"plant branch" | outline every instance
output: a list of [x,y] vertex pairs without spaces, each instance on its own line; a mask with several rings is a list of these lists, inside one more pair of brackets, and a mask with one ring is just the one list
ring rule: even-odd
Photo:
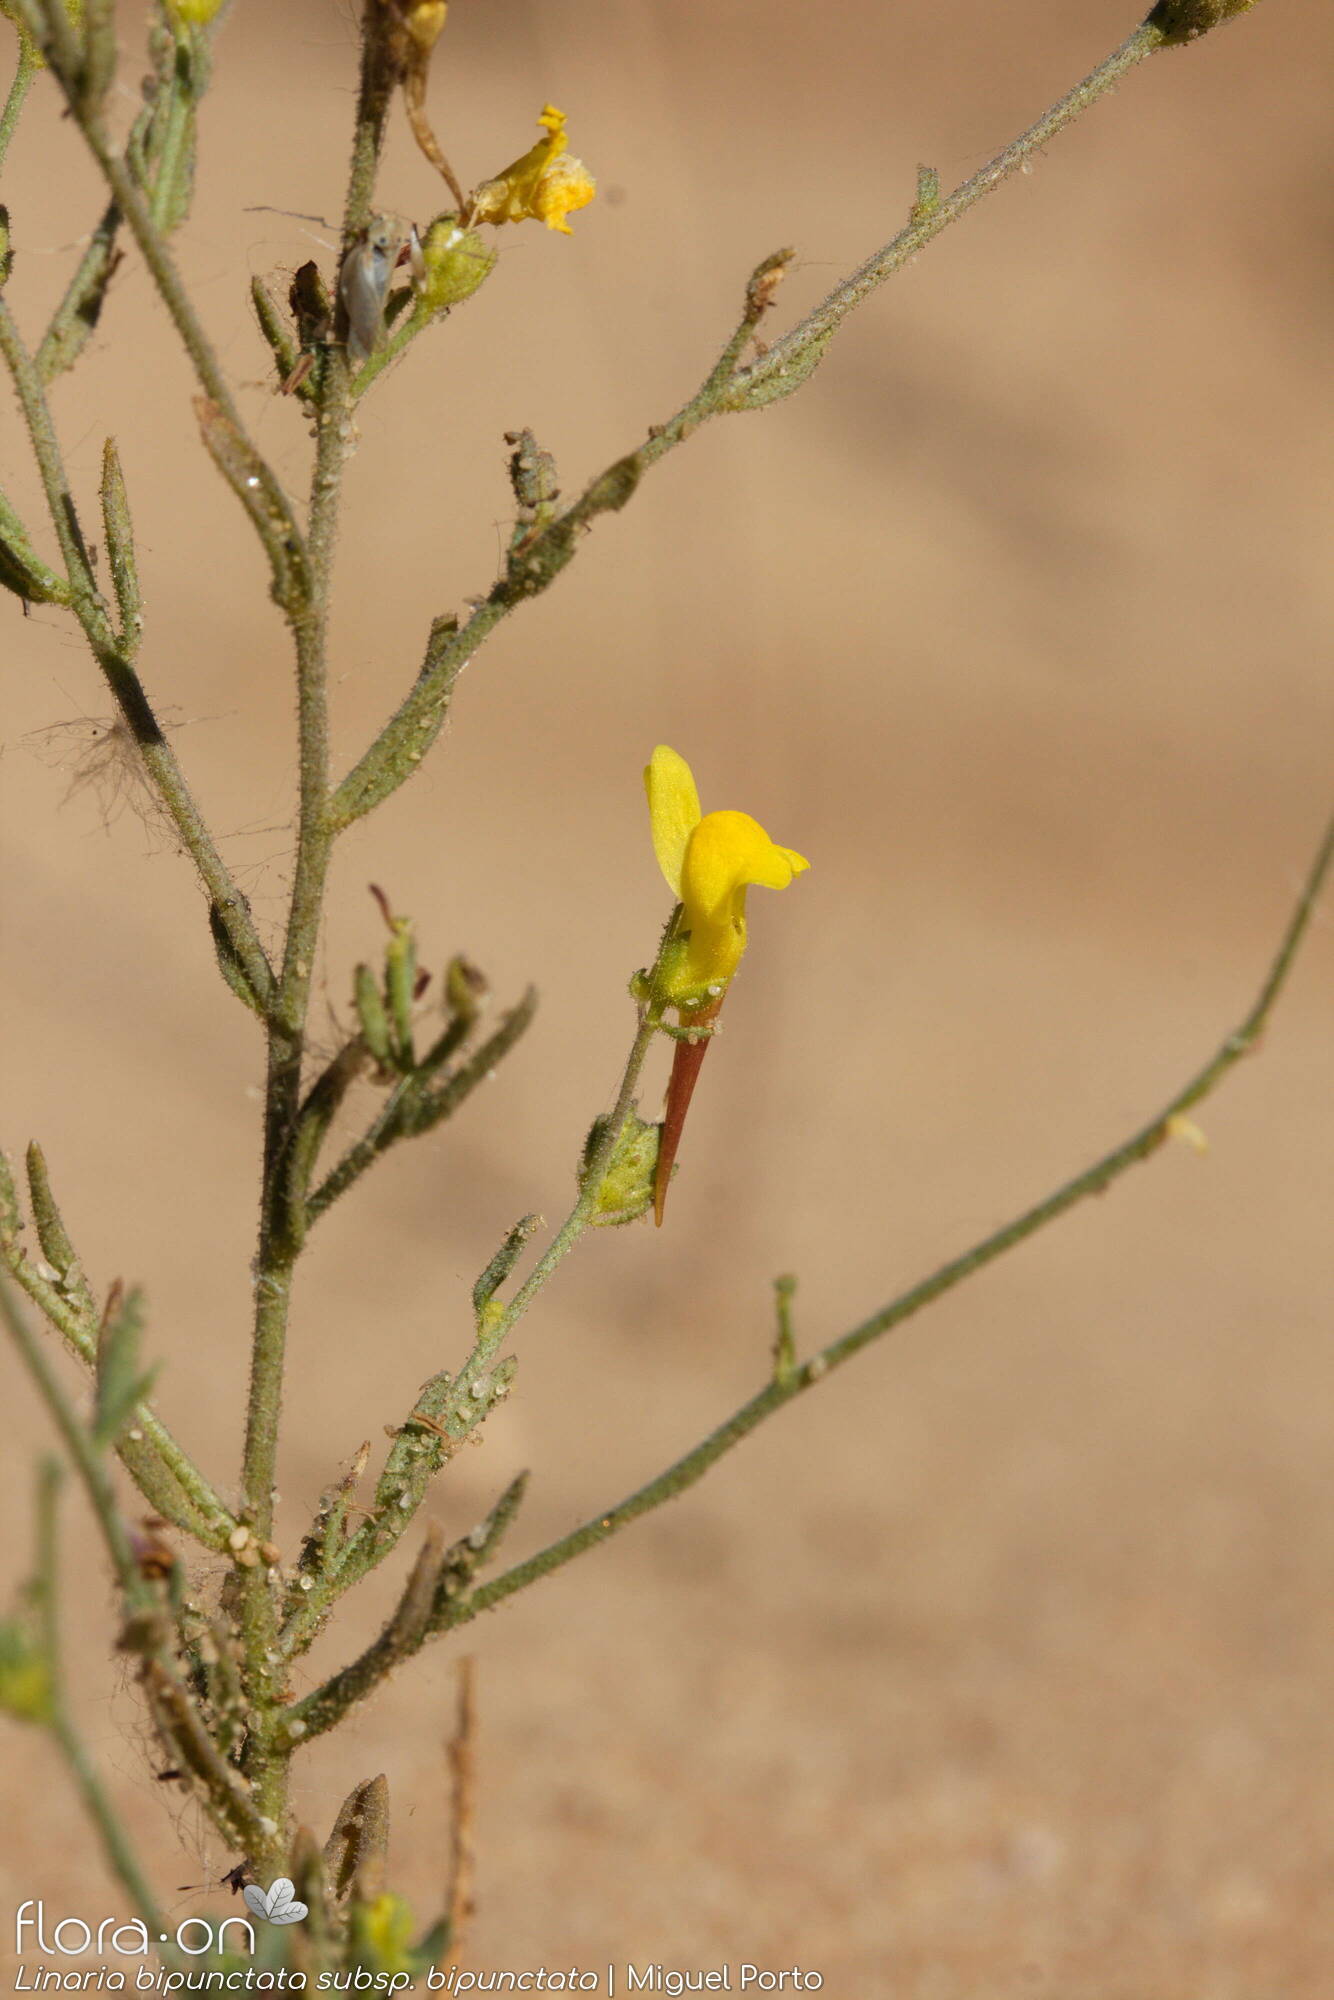
[[716,1463],[777,1410],[814,1386],[878,1338],[898,1326],[1091,1195],[1101,1194],[1126,1171],[1153,1155],[1169,1138],[1171,1123],[1212,1092],[1239,1061],[1256,1047],[1288,978],[1334,860],[1334,824],[1331,820],[1280,944],[1252,1007],[1214,1055],[1147,1125],[1047,1197],[884,1306],[803,1363],[775,1367],[775,1378],[692,1450],[630,1496],[450,1606],[446,1626],[450,1629],[503,1602],[695,1484]]
[[40,379],[47,384],[75,362],[98,322],[109,283],[120,257],[116,242],[121,220],[119,207],[113,202],[106,207],[91,235],[59,305],[53,314],[36,349],[35,360]]
[[[244,1780],[222,1757],[180,1679],[171,1650],[172,1623],[156,1584],[142,1572],[117,1507],[100,1440],[79,1419],[47,1359],[44,1343],[33,1334],[5,1286],[0,1285],[0,1314],[44,1402],[81,1481],[108,1552],[127,1615],[120,1644],[143,1657],[142,1679],[161,1729],[203,1787],[216,1821],[247,1846],[263,1841],[263,1827]],[[88,1783],[96,1787],[95,1775],[70,1726],[58,1736],[91,1805]],[[114,1832],[113,1820],[97,1821],[108,1841]],[[57,1690],[55,1705],[58,1716],[62,1704]]]
[[127,1832],[103,1787],[94,1763],[70,1715],[65,1688],[59,1628],[59,1559],[56,1514],[62,1470],[59,1461],[49,1457],[40,1467],[37,1501],[37,1563],[35,1586],[50,1687],[50,1714],[46,1719],[100,1839],[111,1871],[124,1888],[154,1943],[160,1938],[162,1919],[156,1900],[135,1855]]
[[134,740],[146,771],[199,874],[228,939],[256,995],[263,999],[272,987],[272,973],[253,925],[247,904],[221,858],[126,651],[112,628],[106,605],[96,584],[42,382],[5,300],[0,297],[0,351],[10,371],[29,431],[52,522],[64,559],[73,609]]
[[396,1080],[370,1127],[349,1149],[310,1196],[304,1209],[307,1223],[314,1223],[395,1141],[427,1131],[454,1113],[524,1034],[537,1009],[537,989],[529,987],[516,1006],[504,1012],[492,1033],[467,1060],[437,1084],[429,1055],[414,1071]]
[[349,1710],[360,1703],[399,1665],[420,1650],[427,1641],[456,1622],[451,1609],[480,1569],[491,1559],[515,1519],[526,1490],[528,1475],[525,1471],[510,1483],[483,1522],[447,1549],[442,1549],[439,1531],[432,1523],[395,1610],[383,1630],[359,1657],[286,1711],[283,1721],[288,1734],[309,1742],[335,1726]]
[[82,1482],[117,1577],[127,1617],[120,1646],[142,1656],[142,1681],[161,1732],[202,1790],[215,1823],[240,1844],[258,1854],[270,1838],[263,1818],[264,1802],[252,1800],[249,1782],[223,1757],[181,1679],[171,1650],[172,1622],[155,1582],[142,1573],[116,1502],[100,1441],[79,1419],[47,1359],[44,1345],[32,1332],[4,1286],[0,1284],[0,1314],[33,1379]]
[[601,1186],[633,1106],[635,1092],[645,1060],[659,1026],[657,1016],[647,1007],[641,1015],[612,1110],[596,1146],[582,1168],[578,1197],[545,1252],[509,1302],[483,1311],[483,1318],[492,1316],[497,1339],[503,1339],[519,1320],[552,1274],[587,1228],[598,1202]]
[[[745,368],[739,361],[773,299],[792,251],[782,250],[761,263],[748,283],[744,313],[700,389],[667,423],[651,426],[646,443],[616,461],[589,483],[577,500],[515,545],[502,575],[461,628],[433,632],[433,646],[411,690],[370,747],[336,787],[330,808],[339,829],[373,809],[408,779],[439,731],[455,680],[493,630],[515,607],[546,590],[574,556],[582,533],[598,515],[624,507],[644,473],[712,417],[763,407],[793,392],[810,377],[843,318],[975,203],[1017,172],[1061,131],[1112,89],[1133,67],[1173,39],[1167,28],[1151,18],[1068,94],[968,180],[942,199],[932,176],[924,175],[906,227],[835,289],[823,303]],[[1226,0],[1198,0],[1219,14],[1237,9]]]
[[[300,1118],[309,998],[335,826],[329,808],[329,758],[326,657],[333,561],[343,477],[351,439],[350,375],[345,349],[334,344],[325,355],[315,404],[316,440],[305,541],[300,563],[302,591],[286,603],[295,641],[299,756],[297,845],[281,969],[269,1017],[260,1234],[256,1265],[256,1303],[242,1472],[242,1512],[262,1547],[272,1533],[286,1344],[293,1272],[300,1245],[290,1228],[282,1172]],[[282,1694],[271,1668],[277,1656],[279,1600],[265,1562],[246,1569],[240,1580],[244,1674],[253,1717],[244,1762],[259,1810],[275,1832],[263,1843],[265,1861],[280,1862],[285,1846],[287,1775],[293,1743],[276,1728]],[[345,208],[349,226],[370,206],[385,122],[372,57],[376,0],[369,0],[363,24],[363,65],[353,162]],[[231,408],[208,384],[210,394],[230,418]]]
[[360,31],[361,59],[352,158],[344,206],[341,248],[344,253],[354,239],[372,220],[376,185],[388,111],[398,76],[392,59],[382,0],[365,0]]
[[[540,1219],[528,1215],[513,1229],[473,1290],[476,1330],[473,1348],[456,1377],[442,1370],[425,1383],[385,1460],[369,1517],[346,1542],[329,1552],[323,1543],[316,1575],[301,1578],[282,1636],[282,1649],[290,1656],[307,1649],[333,1602],[388,1556],[416,1514],[436,1473],[508,1392],[515,1366],[513,1358],[495,1360],[499,1349],[522,1314],[589,1225],[605,1175],[633,1105],[633,1094],[659,1022],[647,1008],[643,1009],[614,1103],[591,1155],[582,1165],[578,1198],[544,1254],[508,1305],[495,1297]],[[364,1663],[341,1686],[350,1690],[369,1669]]]
[[88,1430],[79,1421],[48,1360],[44,1344],[32,1331],[4,1285],[0,1285],[0,1315],[41,1397],[82,1482],[126,1602],[132,1606],[145,1602],[145,1584],[140,1576],[104,1462]]
[[1117,85],[1137,65],[1165,44],[1162,32],[1146,21],[1117,49],[1023,133],[949,195],[915,202],[907,226],[831,292],[821,305],[772,345],[768,352],[738,374],[716,407],[723,410],[759,407],[790,393],[809,377],[845,317],[970,208],[1041,153],[1051,140]]
[[[236,1522],[230,1511],[150,1405],[141,1402],[115,1449],[150,1506],[207,1547],[222,1551]],[[17,1194],[7,1160],[0,1153],[0,1262],[64,1339],[69,1349],[88,1370],[96,1369],[97,1328],[80,1302],[71,1298],[68,1277],[57,1272],[54,1280],[43,1275],[24,1254],[18,1238],[20,1223]]]
[[[100,94],[90,91],[77,48],[63,46],[68,26],[60,7],[51,12],[48,30],[59,30],[48,53],[71,114],[106,181],[116,208],[133,236],[208,399],[217,406],[254,459],[263,462],[249,437],[224,373],[178,271],[167,241],[167,232],[183,213],[188,200],[191,132],[195,98],[203,84],[193,76],[194,65],[205,63],[207,39],[184,27],[168,38],[165,72],[157,78],[163,99],[162,117],[154,123],[150,143],[136,158],[138,168],[152,171],[153,185],[146,194],[130,155],[117,150],[105,125]],[[300,557],[303,539],[294,513],[276,477],[266,465],[266,488],[282,515],[286,540],[294,556]],[[26,22],[32,11],[29,0],[19,0],[19,12]],[[132,135],[132,143],[142,138],[142,122]]]
[[18,63],[13,81],[0,117],[0,166],[2,166],[18,124],[30,87],[39,67],[34,47],[29,37],[20,30]]
[[308,558],[309,593],[301,615],[294,622],[299,743],[299,792],[297,848],[281,970],[270,1016],[265,1126],[265,1195],[258,1268],[257,1310],[243,1471],[243,1512],[261,1540],[271,1532],[288,1296],[294,1251],[281,1228],[279,1170],[299,1114],[307,1012],[331,843],[327,812],[328,734],[325,653],[333,550],[347,437],[344,425],[348,368],[335,351],[324,373],[311,495]]
[[[192,364],[203,391],[224,411],[240,433],[245,430],[226,378],[186,290],[165,238],[155,222],[149,199],[143,195],[125,159],[116,150],[98,114],[81,113],[77,102],[70,100],[74,116],[137,245]],[[293,536],[299,534],[294,516],[289,517]]]

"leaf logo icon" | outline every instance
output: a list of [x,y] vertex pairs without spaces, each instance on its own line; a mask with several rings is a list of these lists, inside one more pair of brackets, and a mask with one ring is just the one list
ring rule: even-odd
[[287,1878],[275,1878],[267,1893],[255,1884],[247,1885],[243,1892],[244,1901],[253,1915],[278,1926],[299,1922],[308,1915],[308,1905],[295,1899],[293,1882]]

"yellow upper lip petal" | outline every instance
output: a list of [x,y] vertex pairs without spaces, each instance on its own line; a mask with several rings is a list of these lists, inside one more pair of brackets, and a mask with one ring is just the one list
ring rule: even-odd
[[657,745],[644,774],[655,853],[670,890],[679,901],[682,897],[682,876],[689,838],[702,817],[698,792],[688,763],[668,745]]

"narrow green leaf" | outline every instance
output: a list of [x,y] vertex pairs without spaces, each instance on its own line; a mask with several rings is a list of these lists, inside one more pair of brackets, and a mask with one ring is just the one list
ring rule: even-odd
[[213,461],[250,516],[271,563],[273,599],[290,614],[309,601],[310,581],[305,550],[290,528],[290,509],[273,473],[220,406],[209,397],[194,399],[202,438]]
[[387,1066],[391,1059],[392,1047],[389,1022],[379,981],[369,965],[362,963],[356,967],[354,975],[354,1002],[363,1034],[369,1049],[378,1062]]
[[542,1223],[542,1218],[534,1213],[523,1216],[507,1234],[502,1243],[474,1284],[472,1295],[474,1311],[479,1315],[511,1273],[526,1243]]
[[211,904],[209,911],[209,926],[219,970],[224,981],[232,991],[250,1010],[263,1019],[267,1010],[264,1002],[254,989],[224,925],[216,904]]
[[251,284],[251,299],[261,331],[273,354],[280,384],[287,382],[296,366],[300,351],[278,304],[262,279],[254,277]]
[[23,524],[4,495],[0,492],[0,586],[11,591],[26,602],[51,602],[68,604],[72,598],[68,583],[38,557]]
[[28,1146],[26,1160],[31,1209],[43,1256],[54,1271],[60,1292],[90,1321],[97,1319],[98,1311],[92,1292],[53,1195],[43,1149],[34,1141]]
[[415,936],[409,919],[394,917],[392,921],[391,937],[385,953],[385,995],[388,1008],[396,1062],[403,1070],[411,1069],[414,1061],[413,1011],[416,993],[417,953]]
[[109,435],[104,444],[101,495],[102,514],[112,581],[120,616],[120,644],[127,658],[132,660],[138,649],[143,623],[142,606],[128,496],[115,442]]
[[121,1296],[113,1294],[99,1328],[96,1362],[96,1390],[93,1432],[98,1444],[113,1445],[130,1421],[138,1404],[147,1396],[154,1371],[141,1372],[139,1364],[139,1345],[143,1327],[143,1295],[136,1289]]

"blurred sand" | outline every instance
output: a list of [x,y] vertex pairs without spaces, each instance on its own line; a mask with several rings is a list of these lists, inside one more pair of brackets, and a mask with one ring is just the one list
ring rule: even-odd
[[[441,1485],[432,1512],[458,1534],[520,1464],[535,1474],[515,1553],[534,1548],[637,1484],[753,1391],[766,1367],[772,1274],[795,1269],[802,1341],[823,1341],[1134,1129],[1208,1053],[1250,1002],[1329,807],[1331,11],[1277,0],[1192,51],[1158,59],[859,314],[799,399],[707,430],[659,469],[547,598],[510,622],[462,680],[450,733],[413,789],[346,842],[324,952],[322,1013],[345,1016],[349,965],[377,947],[369,880],[417,917],[427,963],[466,949],[504,1001],[535,978],[543,1007],[528,1041],[453,1128],[388,1162],[314,1242],[292,1345],[284,1541],[342,1457],[401,1415],[420,1380],[464,1351],[467,1285],[516,1215],[563,1212],[583,1131],[617,1075],[631,1020],[623,981],[650,954],[665,905],[643,829],[638,767],[658,739],[692,758],[708,804],[743,804],[815,865],[788,897],[753,897],[752,950],[694,1110],[669,1224],[593,1240],[525,1326],[515,1399]],[[1208,1156],[1174,1148],[806,1398],[675,1505],[468,1634],[482,1691],[479,1965],[733,1962],[820,1968],[829,1999],[1289,2000],[1330,1993],[1334,1481],[1330,1304],[1329,909],[1264,1049],[1204,1111]],[[502,8],[458,0],[431,100],[466,181],[514,157],[550,97],[605,188],[569,241],[512,230],[499,274],[367,408],[349,489],[337,640],[337,761],[349,763],[413,673],[429,617],[489,585],[508,516],[501,432],[531,423],[573,487],[673,411],[703,376],[760,256],[797,244],[781,325],[898,226],[922,159],[959,181],[1126,33],[1132,16],[1098,0],[782,10],[755,1],[535,0]],[[6,601],[4,1145],[39,1134],[90,1270],[147,1283],[164,1412],[224,1484],[233,1477],[243,1391],[259,1072],[254,1030],[217,981],[191,875],[160,834],[71,785],[75,726],[107,703],[67,623]],[[285,893],[293,758],[288,660],[255,547],[192,435],[189,379],[132,254],[90,356],[56,398],[73,477],[91,509],[103,433],[119,436],[145,558],[147,680],[264,924],[277,925]],[[251,204],[331,216],[340,203],[355,40],[349,4],[240,5],[221,43],[184,263],[263,444],[296,488],[308,448],[296,410],[268,394],[245,287],[312,254],[309,227]],[[301,1813],[322,1830],[354,1780],[390,1774],[398,1880],[426,1917],[440,1894],[451,1658],[443,1649],[407,1672],[302,1771]],[[82,1719],[160,1881],[194,1883],[226,1866],[145,1774],[89,1534],[71,1499],[68,1622]],[[45,1745],[6,1727],[4,1910],[39,1894],[57,1914],[117,1908]],[[97,200],[91,175],[45,92],[7,171],[23,322],[37,328]],[[30,1460],[49,1435],[25,1382],[7,1372],[6,1574],[25,1573]],[[424,218],[442,193],[396,120],[383,199]],[[364,1588],[312,1675],[362,1643],[388,1593]],[[35,515],[16,414],[5,398],[5,487]]]

